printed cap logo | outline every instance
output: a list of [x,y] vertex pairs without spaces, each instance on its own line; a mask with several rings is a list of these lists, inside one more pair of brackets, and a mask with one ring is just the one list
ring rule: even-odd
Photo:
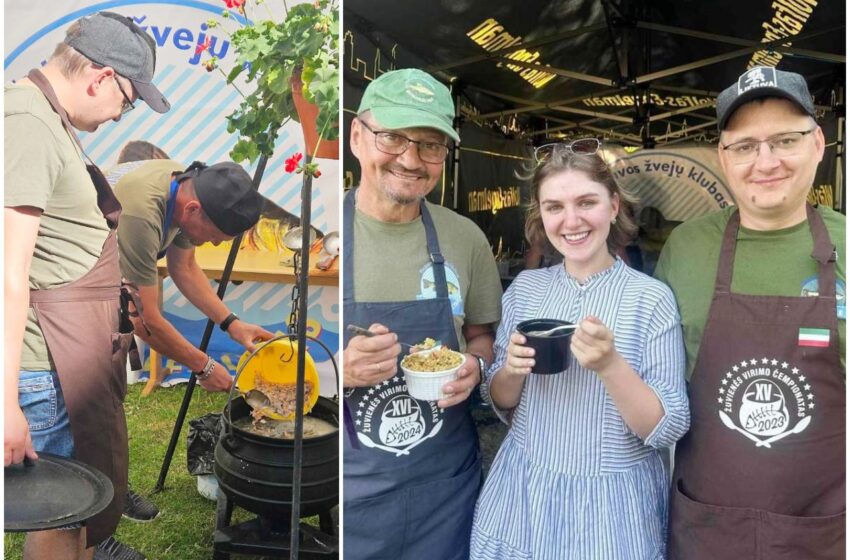
[[740,77],[738,81],[738,95],[742,94],[751,89],[765,87],[778,87],[775,67],[756,67],[747,72]]
[[435,93],[431,86],[422,80],[414,78],[409,80],[405,84],[405,91],[407,95],[416,101],[422,103],[432,103],[434,99]]

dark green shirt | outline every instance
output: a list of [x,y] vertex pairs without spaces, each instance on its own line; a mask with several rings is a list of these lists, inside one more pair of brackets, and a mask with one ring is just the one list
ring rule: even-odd
[[[675,294],[681,315],[688,360],[687,374],[690,379],[698,353],[713,294],[722,236],[734,206],[684,223],[674,230],[663,249],[654,275],[669,285]],[[813,242],[807,221],[788,228],[772,231],[756,231],[741,227],[738,236],[732,284],[732,292],[753,295],[798,296],[817,295],[817,262],[811,257]],[[818,210],[823,218],[832,241],[836,246],[839,258],[836,264],[838,329],[842,366],[845,362],[845,320],[846,316],[845,295],[845,216],[821,205]]]

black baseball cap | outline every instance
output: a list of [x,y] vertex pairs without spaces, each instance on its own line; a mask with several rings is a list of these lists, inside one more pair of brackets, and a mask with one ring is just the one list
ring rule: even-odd
[[130,80],[139,97],[158,113],[166,113],[170,108],[170,104],[153,83],[156,60],[156,46],[152,37],[146,33],[129,17],[112,12],[102,11],[79,20],[80,27],[79,33],[66,37],[64,42],[98,65],[111,67],[118,74]]
[[749,70],[740,76],[736,83],[727,88],[718,95],[716,106],[719,130],[724,130],[729,119],[737,108],[743,104],[752,100],[765,97],[779,97],[791,101],[809,115],[815,118],[815,107],[805,79],[800,74],[778,70],[774,67],[758,66]]
[[235,236],[249,229],[258,222],[265,198],[254,189],[251,178],[242,167],[232,162],[221,162],[208,167],[196,164],[174,178],[179,182],[192,177],[196,195],[204,211],[219,230],[228,235]]

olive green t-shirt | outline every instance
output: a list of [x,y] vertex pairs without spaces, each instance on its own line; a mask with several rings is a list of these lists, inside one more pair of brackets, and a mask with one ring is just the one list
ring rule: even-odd
[[[6,208],[28,206],[42,209],[29,277],[29,289],[49,289],[62,286],[80,278],[95,265],[109,231],[106,220],[98,208],[96,191],[76,145],[39,89],[25,85],[6,85],[4,89],[4,163],[4,204]],[[30,308],[23,343],[21,368],[25,370],[52,369],[51,362],[41,331]]]
[[118,181],[113,185],[115,194],[122,206],[122,214],[119,222],[118,237],[121,273],[124,278],[141,286],[157,285],[157,254],[173,243],[180,248],[188,249],[193,247],[192,243],[180,233],[179,227],[169,227],[164,243],[162,237],[167,204],[173,172],[183,172],[185,166],[173,160],[159,159],[142,162],[133,162],[125,165],[130,170],[123,174],[120,166],[109,171],[109,179]]
[[[714,290],[718,261],[723,233],[734,206],[687,222],[674,229],[662,251],[654,275],[669,285],[675,293],[681,315],[688,360],[688,379],[691,375],[697,357]],[[808,222],[805,221],[792,227],[774,231],[756,231],[741,227],[738,234],[732,284],[732,292],[751,295],[786,296],[817,295],[817,262],[811,257],[813,242]],[[842,365],[845,359],[846,321],[845,286],[845,222],[845,216],[821,205],[818,210],[823,218],[831,239],[837,250],[836,281],[838,328]]]
[[[427,250],[425,232],[421,217],[409,223],[386,223],[370,217],[356,209],[354,224],[354,298],[359,302],[411,301],[436,298],[433,270]],[[501,316],[501,282],[490,246],[482,231],[470,220],[444,207],[426,203],[432,217],[446,266],[446,275],[457,337],[462,352],[466,345],[460,328],[465,324],[472,325],[497,323]],[[420,341],[404,341],[412,344]]]

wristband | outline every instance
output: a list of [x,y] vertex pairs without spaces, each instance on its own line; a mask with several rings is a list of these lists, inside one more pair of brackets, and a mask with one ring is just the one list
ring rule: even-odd
[[487,368],[486,361],[482,356],[475,354],[470,354],[477,359],[480,372],[480,381],[478,387],[480,397],[483,403],[490,405],[489,386],[486,381],[486,374]]
[[215,360],[211,357],[207,355],[207,362],[201,371],[194,373],[198,381],[205,381],[211,376],[216,364]]
[[226,332],[230,326],[233,322],[239,319],[239,318],[236,314],[231,312],[221,323],[219,326],[221,330]]
[[482,384],[485,380],[485,376],[487,368],[485,359],[481,355],[475,354],[470,354],[477,360],[479,368],[480,376],[480,381]]

